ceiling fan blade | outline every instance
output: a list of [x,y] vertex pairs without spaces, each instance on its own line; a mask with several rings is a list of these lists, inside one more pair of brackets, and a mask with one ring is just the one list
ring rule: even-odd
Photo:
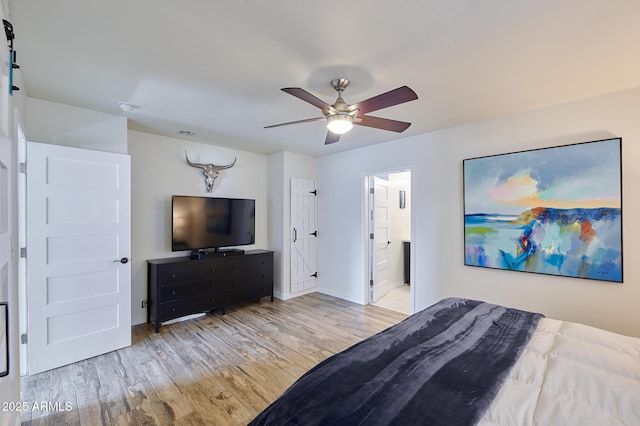
[[348,109],[352,110],[359,109],[359,114],[364,114],[417,99],[419,98],[416,93],[406,85],[363,101],[353,105]]
[[327,119],[324,117],[319,117],[317,118],[312,118],[294,121],[282,123],[266,126],[263,128],[270,128],[296,124],[319,121],[324,121]]
[[377,117],[369,116],[364,116],[360,116],[358,120],[354,120],[353,124],[376,128],[400,133],[407,129],[412,123],[395,120]]
[[335,143],[339,141],[340,137],[340,135],[338,134],[336,134],[328,130],[325,142],[325,145],[327,145]]
[[301,88],[282,88],[281,90],[296,97],[317,107],[321,109],[329,109],[331,106],[325,102],[308,92]]

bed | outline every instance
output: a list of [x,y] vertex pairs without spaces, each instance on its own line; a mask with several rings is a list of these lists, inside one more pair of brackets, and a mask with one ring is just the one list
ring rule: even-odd
[[640,339],[620,335],[580,324],[549,319],[540,314],[469,299],[447,298],[393,326],[325,360],[307,372],[252,421],[249,425],[471,425],[640,425]]

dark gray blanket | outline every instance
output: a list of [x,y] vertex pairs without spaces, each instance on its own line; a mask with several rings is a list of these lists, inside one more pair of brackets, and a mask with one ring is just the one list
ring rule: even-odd
[[542,315],[467,299],[449,298],[411,316],[405,320],[323,361],[300,378],[279,398],[253,420],[250,425],[469,425],[477,422],[495,397],[504,380],[530,338]]

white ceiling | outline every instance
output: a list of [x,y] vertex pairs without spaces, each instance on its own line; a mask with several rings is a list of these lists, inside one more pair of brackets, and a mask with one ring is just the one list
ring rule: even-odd
[[[17,56],[28,96],[125,116],[117,104],[124,100],[138,107],[128,115],[130,128],[180,138],[178,131],[184,128],[198,133],[186,139],[267,154],[283,150],[319,156],[480,120],[640,86],[640,0],[348,0],[101,0],[12,0],[10,18],[14,27]],[[342,76],[352,81],[343,96],[346,102],[355,103],[403,85],[411,86],[420,99],[378,111],[370,115],[412,122],[412,126],[402,134],[358,126],[334,145],[324,146],[326,130],[323,121],[264,130],[265,125],[321,116],[319,109],[279,90],[283,87],[301,87],[331,104],[337,96],[329,81]]]

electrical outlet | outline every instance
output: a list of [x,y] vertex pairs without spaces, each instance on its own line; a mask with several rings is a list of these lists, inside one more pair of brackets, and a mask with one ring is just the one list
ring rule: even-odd
[[143,300],[141,303],[141,308],[147,308],[148,302],[147,300]]

